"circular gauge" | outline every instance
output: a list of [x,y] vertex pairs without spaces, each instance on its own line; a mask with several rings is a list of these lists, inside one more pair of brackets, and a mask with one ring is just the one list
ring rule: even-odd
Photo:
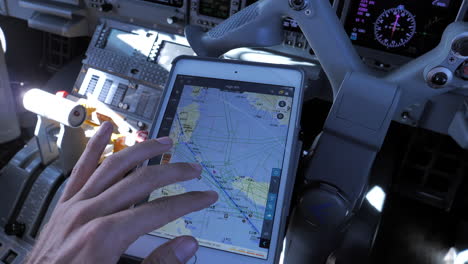
[[378,42],[388,48],[397,48],[403,46],[411,40],[414,35],[416,31],[416,21],[414,16],[407,10],[403,6],[399,6],[399,7],[386,10],[378,17],[375,23],[374,29],[374,33],[376,38]]

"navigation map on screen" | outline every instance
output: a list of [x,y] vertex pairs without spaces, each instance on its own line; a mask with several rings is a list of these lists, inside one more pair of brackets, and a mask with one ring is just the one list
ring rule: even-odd
[[203,169],[199,179],[173,185],[156,190],[150,195],[150,200],[189,191],[214,190],[219,194],[219,201],[210,207],[178,219],[151,233],[157,236],[172,238],[183,235],[193,235],[203,246],[264,259],[268,258],[275,209],[278,195],[280,179],[283,174],[283,162],[293,99],[294,88],[288,87],[178,75],[157,137],[170,135],[174,142],[174,147],[158,159],[151,160],[150,164],[185,162],[196,162],[201,164]]

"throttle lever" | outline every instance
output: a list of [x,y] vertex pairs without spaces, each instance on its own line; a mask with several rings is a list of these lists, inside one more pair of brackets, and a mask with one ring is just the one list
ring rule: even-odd
[[242,10],[209,31],[205,33],[201,27],[189,25],[185,29],[185,35],[192,48],[199,56],[218,57],[230,50],[242,47],[263,47],[281,44],[283,39],[282,20],[282,16],[274,0],[264,0],[255,3]]

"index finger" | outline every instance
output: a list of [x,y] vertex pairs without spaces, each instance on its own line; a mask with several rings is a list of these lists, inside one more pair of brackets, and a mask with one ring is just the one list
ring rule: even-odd
[[106,146],[109,142],[113,127],[110,122],[104,122],[100,127],[98,131],[89,141],[84,151],[72,171],[70,177],[63,194],[61,198],[60,197],[60,202],[65,202],[76,194],[82,188],[98,166],[99,160]]

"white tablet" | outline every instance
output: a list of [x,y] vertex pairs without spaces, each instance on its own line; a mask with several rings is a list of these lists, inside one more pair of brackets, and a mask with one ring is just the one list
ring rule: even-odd
[[159,157],[149,160],[149,165],[177,162],[196,162],[202,164],[201,178],[168,186],[154,191],[148,199],[151,200],[188,191],[215,190],[219,195],[218,202],[206,209],[186,215],[139,239],[126,251],[127,255],[143,258],[158,246],[175,237],[189,234],[198,240],[200,247],[195,257],[188,262],[206,264],[273,263],[277,262],[283,242],[285,220],[289,211],[290,196],[294,181],[298,155],[297,138],[302,101],[303,71],[286,66],[246,63],[222,60],[201,59],[194,57],[182,57],[176,60],[160,109],[160,113],[151,133],[151,138],[170,136],[174,142],[173,149]]

